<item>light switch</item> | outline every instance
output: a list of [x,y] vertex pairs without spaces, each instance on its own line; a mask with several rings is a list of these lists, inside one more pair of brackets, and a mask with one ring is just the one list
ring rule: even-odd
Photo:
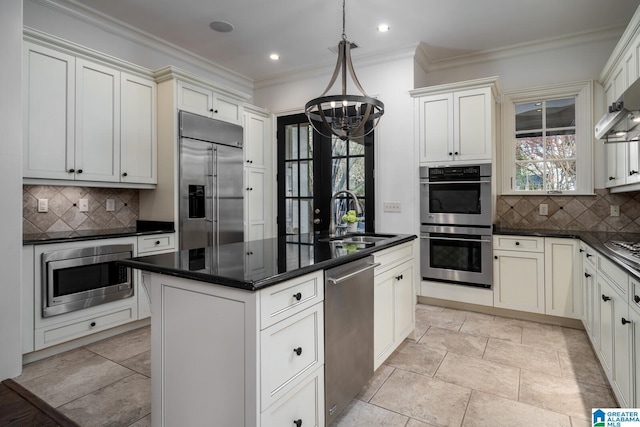
[[106,211],[111,212],[115,211],[115,199],[106,199]]
[[383,211],[386,212],[401,212],[401,203],[397,201],[388,201],[383,203]]
[[539,207],[539,215],[546,216],[548,215],[548,204],[540,204]]
[[79,211],[82,212],[86,212],[89,210],[88,205],[88,199],[79,199]]
[[620,216],[620,206],[618,205],[611,205],[610,210],[610,215],[615,217]]
[[48,199],[38,199],[37,204],[37,208],[38,212],[42,212],[44,213],[48,212]]

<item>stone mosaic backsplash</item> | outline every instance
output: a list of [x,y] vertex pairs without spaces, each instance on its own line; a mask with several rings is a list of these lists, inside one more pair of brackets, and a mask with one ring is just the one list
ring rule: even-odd
[[[23,234],[85,230],[97,230],[135,227],[139,214],[139,190],[81,187],[23,185]],[[48,199],[48,213],[37,212],[38,199]],[[79,200],[81,199],[88,199],[88,212],[79,212]],[[106,210],[107,199],[114,199],[114,211]]]
[[[497,217],[496,224],[503,228],[603,231],[614,232],[640,232],[640,192],[632,192],[613,194],[607,189],[595,189],[595,196],[506,196],[498,196],[496,208]],[[548,216],[539,215],[539,204],[548,204]],[[619,206],[620,216],[611,216],[611,205]]]

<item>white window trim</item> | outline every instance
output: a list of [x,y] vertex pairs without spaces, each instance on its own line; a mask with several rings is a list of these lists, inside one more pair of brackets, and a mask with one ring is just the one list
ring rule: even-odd
[[[578,81],[562,84],[507,92],[503,93],[502,114],[502,134],[501,143],[502,165],[501,171],[503,195],[594,195],[593,170],[593,162],[592,158],[594,139],[592,107],[593,103],[593,81]],[[559,99],[566,97],[575,97],[577,157],[576,162],[576,190],[572,191],[555,192],[545,191],[518,191],[512,189],[512,181],[515,176],[515,146],[513,140],[515,133],[515,105],[520,103],[550,99]]]

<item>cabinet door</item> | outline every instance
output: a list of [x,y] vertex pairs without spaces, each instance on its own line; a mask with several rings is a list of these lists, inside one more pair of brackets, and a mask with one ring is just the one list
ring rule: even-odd
[[581,307],[582,303],[581,284],[578,267],[580,263],[578,248],[579,244],[576,239],[545,238],[545,313],[552,315],[577,319],[581,319]]
[[394,289],[395,311],[394,317],[396,344],[399,345],[401,340],[405,338],[415,328],[415,295],[413,283],[414,279],[414,265],[413,260],[402,264],[395,270],[400,273],[394,275]]
[[544,253],[522,252],[494,251],[494,306],[530,312],[544,313]]
[[582,323],[595,349],[597,349],[599,344],[599,335],[595,326],[596,320],[598,318],[596,314],[597,312],[596,308],[597,300],[595,300],[596,292],[596,273],[592,266],[585,263],[583,264],[582,285],[582,297],[583,301],[582,312]]
[[606,188],[608,188],[626,184],[628,172],[628,162],[627,160],[629,147],[628,144],[619,143],[606,144],[607,168]]
[[640,157],[639,147],[640,143],[637,141],[630,141],[628,144],[628,166],[627,184],[636,183],[640,181]]
[[248,113],[244,113],[244,148],[245,164],[252,167],[265,167],[267,161],[270,161],[270,156],[268,156],[269,138],[268,131],[269,125],[267,121],[268,118]]
[[493,131],[492,96],[490,87],[457,92],[453,93],[454,109],[454,142],[453,147],[456,160],[483,160],[492,161],[492,135]]
[[600,340],[600,349],[599,353],[601,364],[608,378],[611,380],[613,369],[614,328],[614,318],[613,303],[614,291],[601,275],[597,275],[597,288],[598,292],[596,296],[598,298],[599,312]]
[[195,85],[185,82],[179,81],[177,84],[177,91],[178,109],[209,117],[212,117],[213,107],[213,92],[211,89]]
[[419,103],[418,109],[419,115],[418,121],[419,125],[420,162],[430,162],[449,161],[453,160],[453,131],[454,127],[453,112],[453,93],[446,93],[444,94],[432,95],[416,98]]
[[614,364],[612,385],[620,406],[624,408],[630,407],[632,395],[632,369],[631,365],[632,347],[631,349],[633,327],[629,318],[629,306],[626,299],[615,293],[613,308],[614,315],[613,319],[614,325]]
[[156,85],[154,81],[123,73],[121,77],[121,143],[120,182],[152,184],[157,183],[157,146],[156,123]]
[[119,182],[120,166],[120,72],[116,70],[80,59],[76,59],[76,124],[75,169],[76,179],[83,180],[110,182]]
[[394,324],[394,310],[395,306],[394,279],[393,274],[385,274],[377,275],[374,279],[374,369],[377,369],[392,352],[395,339],[394,335],[395,331]]
[[74,174],[68,170],[74,169],[74,152],[75,138],[74,134],[75,112],[75,57],[25,42],[24,61],[23,105],[24,109],[23,150],[23,177],[28,178],[74,179]]
[[212,117],[215,119],[229,122],[240,125],[242,124],[242,113],[243,109],[239,102],[223,96],[214,93],[213,98]]
[[260,240],[265,238],[265,232],[266,224],[265,215],[267,212],[266,201],[264,196],[265,180],[265,174],[263,169],[245,168],[245,181],[246,185],[245,190],[245,210],[246,220],[245,241]]
[[633,393],[632,400],[629,407],[633,407],[637,408],[640,407],[640,312],[631,308],[629,312],[629,318],[632,322],[631,326],[632,332],[630,347],[630,353],[632,364],[632,375],[631,379],[633,388],[632,389]]

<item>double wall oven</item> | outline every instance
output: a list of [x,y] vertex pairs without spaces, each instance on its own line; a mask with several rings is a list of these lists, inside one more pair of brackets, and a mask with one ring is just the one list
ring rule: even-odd
[[478,164],[480,165],[420,167],[421,271],[421,275],[423,279],[490,288],[492,283],[492,225],[491,164]]

